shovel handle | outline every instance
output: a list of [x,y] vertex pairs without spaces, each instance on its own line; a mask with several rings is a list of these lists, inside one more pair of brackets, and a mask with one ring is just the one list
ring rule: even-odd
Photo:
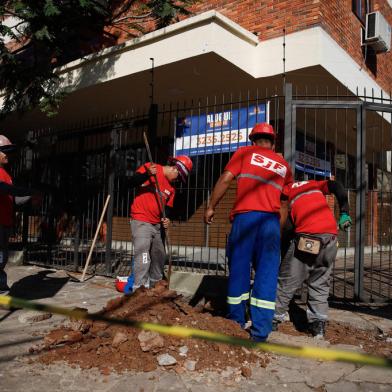
[[95,234],[92,244],[90,248],[88,256],[86,262],[81,279],[81,282],[83,282],[89,265],[92,254],[100,229],[101,226],[110,200],[110,195],[108,195],[102,211],[101,215]]

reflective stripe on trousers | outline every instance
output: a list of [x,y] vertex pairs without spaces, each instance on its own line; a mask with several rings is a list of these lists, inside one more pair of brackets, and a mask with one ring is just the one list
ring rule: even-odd
[[252,297],[251,296],[250,303],[250,304],[257,307],[262,308],[273,310],[275,309],[275,302],[263,300]]
[[238,297],[227,297],[227,303],[233,305],[239,304],[243,301],[245,301],[249,299],[249,292],[243,294]]
[[235,215],[228,243],[229,272],[228,291],[228,318],[235,321],[244,326],[246,321],[245,317],[248,294],[250,290],[250,272],[253,265],[255,272],[254,284],[250,298],[250,314],[252,322],[251,335],[260,338],[266,338],[272,329],[272,320],[274,312],[277,281],[280,257],[280,231],[278,214],[255,211]]

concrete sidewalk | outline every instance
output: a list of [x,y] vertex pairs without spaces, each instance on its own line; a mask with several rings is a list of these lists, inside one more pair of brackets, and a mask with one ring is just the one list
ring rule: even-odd
[[[9,311],[0,309],[0,388],[1,392],[12,391],[113,391],[117,392],[128,391],[144,392],[155,391],[187,391],[191,392],[206,391],[302,391],[352,392],[357,391],[392,391],[392,370],[387,370],[365,366],[359,367],[351,364],[316,361],[282,357],[274,355],[266,368],[252,366],[252,376],[245,379],[237,369],[227,369],[221,373],[207,372],[186,372],[179,375],[173,371],[162,370],[146,373],[129,373],[104,375],[93,369],[83,371],[76,367],[63,363],[46,366],[36,362],[29,352],[29,348],[39,342],[48,331],[60,325],[64,321],[64,317],[55,315],[37,322],[36,314],[26,310]],[[97,311],[110,299],[118,296],[111,279],[97,277],[82,284],[69,281],[65,273],[31,266],[11,266],[8,270],[13,295],[69,307],[76,306],[86,308],[90,311]],[[388,331],[392,328],[392,321],[385,317],[381,317],[371,314],[331,309],[331,319],[354,325],[358,328]],[[316,342],[308,336],[293,336],[280,333],[273,333],[270,338],[270,342],[277,342],[301,345],[307,344],[361,351],[360,347],[343,345],[331,346],[328,341]]]

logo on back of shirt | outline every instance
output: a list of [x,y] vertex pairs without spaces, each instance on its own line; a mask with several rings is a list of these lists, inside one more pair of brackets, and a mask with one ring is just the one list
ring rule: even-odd
[[284,178],[286,176],[287,170],[286,166],[262,155],[261,154],[253,153],[252,155],[251,164],[254,165],[258,166],[273,172]]
[[298,188],[305,185],[309,183],[309,181],[300,181],[302,182],[297,182],[292,184],[292,188]]

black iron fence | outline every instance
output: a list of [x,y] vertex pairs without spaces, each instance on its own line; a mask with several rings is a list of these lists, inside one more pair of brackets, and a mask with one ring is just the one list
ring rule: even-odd
[[[236,148],[244,144],[255,121],[269,121],[277,131],[277,151],[283,153],[293,168],[297,180],[334,178],[342,183],[348,191],[353,225],[348,232],[339,234],[340,249],[334,267],[331,294],[334,298],[373,301],[391,300],[392,223],[391,128],[390,114],[392,110],[391,102],[374,94],[357,96],[304,91],[294,91],[289,84],[284,91],[249,93],[245,96],[225,96],[168,106],[152,105],[147,113],[130,113],[61,130],[31,131],[19,155],[18,166],[14,165],[14,176],[18,180],[43,190],[44,202],[39,210],[18,212],[16,233],[12,238],[15,247],[24,247],[28,262],[78,271],[84,265],[106,196],[111,194],[111,201],[93,253],[91,270],[104,275],[124,275],[129,274],[133,252],[129,218],[129,209],[135,193],[128,185],[128,180],[147,159],[142,134],[148,132],[155,161],[163,164],[170,154],[190,153],[195,168],[186,185],[178,185],[170,232],[174,269],[220,275],[227,274],[225,247],[230,229],[228,214],[235,198],[235,183],[231,186],[217,209],[214,224],[207,227],[203,222],[203,214],[213,186]],[[329,204],[338,217],[338,207],[333,197],[328,197]]]

